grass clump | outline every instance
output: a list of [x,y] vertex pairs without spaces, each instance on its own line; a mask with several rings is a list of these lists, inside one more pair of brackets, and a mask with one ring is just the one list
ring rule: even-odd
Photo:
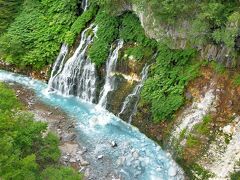
[[226,71],[226,69],[224,65],[216,62],[214,61],[212,61],[210,65],[216,73],[220,74],[224,74]]
[[240,86],[240,74],[239,74],[235,76],[233,80],[233,84],[236,86]]
[[196,178],[196,174],[201,180],[207,180],[212,177],[213,177],[213,174],[212,174],[207,170],[203,168],[203,167],[198,164],[194,163],[195,164],[191,165],[191,174],[194,179]]
[[182,141],[184,139],[187,129],[188,128],[184,128],[181,132],[179,136],[179,141]]
[[193,135],[189,135],[187,139],[186,146],[190,148],[194,147],[200,144],[200,141]]
[[204,135],[209,135],[210,128],[210,124],[212,121],[212,116],[210,115],[206,115],[205,117],[204,115],[203,122],[200,123],[194,126],[194,130],[199,134]]

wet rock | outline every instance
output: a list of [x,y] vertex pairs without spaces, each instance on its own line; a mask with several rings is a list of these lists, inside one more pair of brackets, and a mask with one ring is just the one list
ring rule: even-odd
[[82,167],[77,171],[80,173],[82,173],[84,171],[84,167]]
[[138,177],[141,173],[141,171],[137,171],[134,173],[134,177],[137,178],[137,175]]
[[71,125],[68,125],[67,129],[71,129],[75,127],[74,124],[69,124]]
[[228,126],[223,127],[223,133],[227,134],[228,135],[232,135],[235,131],[235,127],[230,125],[226,125]]
[[84,175],[86,176],[84,177],[89,177],[90,175],[90,169],[88,167],[85,171]]
[[68,160],[69,162],[69,157],[68,156],[64,156],[62,157],[63,161],[67,162]]
[[86,147],[82,147],[82,153],[85,154],[83,153],[87,152],[87,148]]
[[70,158],[69,162],[72,163],[76,163],[77,162],[75,158]]
[[139,153],[136,151],[135,151],[131,154],[134,156],[132,157],[136,159],[139,158]]
[[103,158],[103,155],[100,155],[96,158],[99,160]]
[[156,170],[159,172],[163,171],[162,170],[162,168],[158,167]]
[[228,105],[228,107],[232,107],[233,105],[233,101],[229,100]]
[[85,154],[82,152],[84,151],[80,151],[80,150],[76,152],[76,154],[81,155]]
[[185,95],[186,99],[189,100],[193,99],[193,97],[191,93],[190,92],[186,92]]
[[91,164],[87,161],[82,159],[80,162],[80,164],[83,166],[87,166]]
[[65,142],[70,141],[74,141],[76,138],[76,134],[72,133],[70,134],[65,134],[67,133],[63,134],[61,138],[63,142],[64,141]]
[[170,167],[168,171],[168,175],[172,177],[176,176],[177,175],[177,171],[175,167]]
[[111,142],[111,147],[114,147],[112,148],[117,147],[117,143],[114,141]]

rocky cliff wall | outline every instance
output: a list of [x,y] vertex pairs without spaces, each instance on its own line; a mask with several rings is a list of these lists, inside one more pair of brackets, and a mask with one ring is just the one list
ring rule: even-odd
[[177,18],[176,23],[172,25],[165,23],[159,21],[155,19],[151,8],[147,6],[148,7],[141,8],[135,5],[125,4],[121,10],[124,11],[132,11],[140,18],[141,24],[145,31],[147,36],[154,39],[158,41],[165,41],[171,48],[176,49],[183,49],[189,47],[196,48],[200,53],[200,58],[203,60],[216,61],[223,64],[227,67],[231,67],[239,65],[240,57],[237,55],[240,47],[240,38],[236,38],[236,44],[234,49],[228,47],[222,44],[218,45],[213,42],[207,42],[203,43],[198,41],[198,37],[202,34],[193,34],[193,22],[191,18],[187,19]]

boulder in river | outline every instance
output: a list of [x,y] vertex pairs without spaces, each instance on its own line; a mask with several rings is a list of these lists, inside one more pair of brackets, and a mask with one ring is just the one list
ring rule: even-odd
[[100,155],[96,158],[99,160],[103,158],[103,155]]

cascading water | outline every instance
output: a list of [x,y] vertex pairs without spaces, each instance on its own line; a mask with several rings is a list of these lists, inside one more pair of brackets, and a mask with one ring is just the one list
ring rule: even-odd
[[114,90],[115,89],[114,86],[115,83],[114,82],[115,78],[113,77],[113,73],[116,69],[116,66],[118,58],[119,51],[123,46],[123,40],[119,40],[117,46],[112,52],[109,56],[109,57],[106,64],[106,72],[105,83],[103,88],[100,94],[100,98],[99,103],[98,103],[101,107],[106,108],[107,102],[107,96],[109,92]]
[[53,89],[52,84],[53,86],[53,82],[55,78],[61,71],[63,67],[66,56],[68,52],[68,46],[65,44],[63,44],[61,48],[60,52],[54,64],[52,69],[51,74],[49,81],[49,85],[48,88],[50,92]]
[[147,77],[149,66],[147,65],[146,64],[141,73],[141,81],[137,84],[132,93],[127,96],[124,101],[120,112],[118,115],[118,117],[120,117],[125,114],[128,114],[129,116],[128,122],[131,123],[132,121],[132,117],[136,114],[137,110],[137,105],[139,101],[141,89],[142,89],[144,81],[148,78]]
[[[49,89],[53,89],[58,91],[65,95],[74,95],[79,97],[87,101],[92,102],[96,102],[96,80],[97,78],[95,65],[91,61],[87,55],[87,49],[91,44],[98,28],[93,26],[95,25],[91,25],[91,26],[83,31],[81,35],[81,40],[79,45],[77,49],[74,53],[72,57],[67,60],[62,69],[59,69],[59,71],[49,82]],[[93,33],[90,32],[93,31]]]
[[[55,93],[46,93],[47,85],[40,81],[35,80],[28,77],[0,70],[0,81],[3,81],[22,84],[35,92],[36,97],[41,101],[51,106],[58,107],[68,115],[76,120],[76,131],[78,135],[77,141],[83,146],[87,148],[86,156],[86,160],[90,163],[89,167],[91,172],[89,179],[108,180],[116,179],[135,180],[183,180],[184,178],[183,172],[173,160],[170,155],[162,150],[161,147],[141,133],[134,127],[126,123],[107,111],[99,108],[93,104],[87,103],[78,98],[72,97],[64,97]],[[112,141],[116,142],[117,146],[112,148],[111,144]],[[97,158],[101,155],[101,159]]]
[[88,7],[88,0],[83,0],[81,5],[83,10],[86,11]]

